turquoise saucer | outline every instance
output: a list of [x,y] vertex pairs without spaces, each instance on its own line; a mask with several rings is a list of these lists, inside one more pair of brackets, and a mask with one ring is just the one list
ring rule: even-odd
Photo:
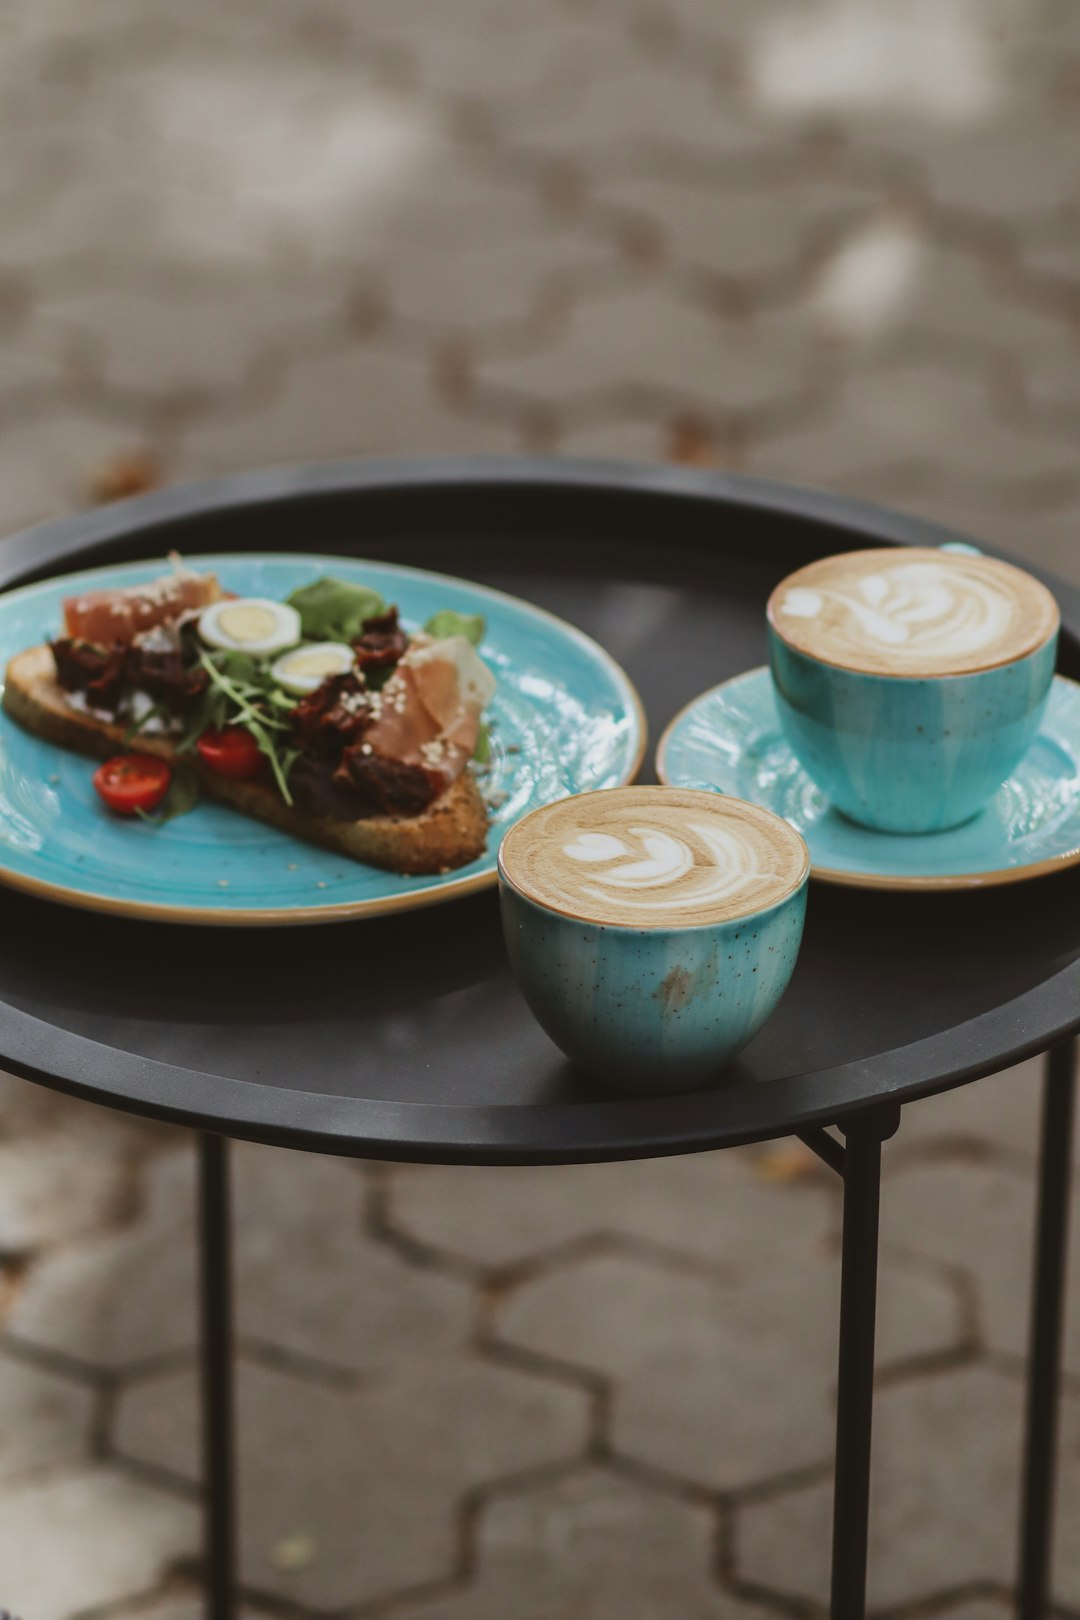
[[[404,566],[341,557],[276,554],[195,556],[194,565],[217,572],[223,586],[240,594],[279,598],[324,573],[373,586],[398,607],[407,626],[417,626],[442,608],[486,617],[486,633],[480,652],[498,679],[490,709],[491,759],[482,779],[491,821],[486,851],[479,859],[455,871],[417,878],[382,871],[290,838],[273,828],[210,802],[165,825],[123,821],[107,813],[92,787],[93,762],[33,737],[0,712],[0,883],[79,907],[171,922],[261,926],[326,922],[380,914],[447,901],[496,884],[496,853],[502,833],[525,813],[556,798],[632,781],[645,749],[645,719],[635,690],[616,662],[588,636],[538,607],[478,584]],[[168,565],[163,560],[91,570],[0,595],[0,690],[7,659],[60,630],[62,598],[84,589],[127,585],[160,575]]]
[[783,816],[802,834],[810,850],[813,877],[837,884],[882,889],[943,890],[996,885],[1028,879],[1080,862],[1080,684],[1056,676],[1039,736],[1019,768],[982,812],[962,826],[942,833],[907,835],[880,833],[861,827],[838,813],[800,767],[781,733],[769,671],[761,667],[726,682],[696,698],[671,722],[657,746],[656,769],[661,781],[673,786],[707,788],[756,802]]

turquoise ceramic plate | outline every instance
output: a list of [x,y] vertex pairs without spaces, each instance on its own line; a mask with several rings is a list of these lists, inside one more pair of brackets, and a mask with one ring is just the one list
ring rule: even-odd
[[[525,812],[561,796],[631,782],[645,750],[645,723],[638,696],[620,668],[596,643],[569,625],[522,601],[462,580],[399,566],[341,558],[273,554],[198,557],[195,565],[214,569],[225,586],[239,593],[280,598],[324,572],[371,584],[398,605],[406,625],[417,626],[442,607],[486,616],[487,632],[481,651],[499,681],[492,705],[492,764],[483,784],[493,810],[487,852],[475,863],[443,876],[406,877],[384,872],[311,847],[225,808],[207,804],[161,827],[117,820],[104,809],[91,786],[92,762],[39,741],[0,714],[0,882],[81,907],[170,921],[221,924],[314,924],[447,901],[496,882],[496,850],[502,833]],[[92,570],[0,595],[0,672],[11,655],[58,633],[62,598],[82,588],[138,583],[163,572],[159,561]]]
[[962,826],[944,833],[904,836],[863,829],[836,812],[799,766],[782,737],[768,669],[757,669],[725,683],[700,696],[675,718],[660,741],[656,769],[662,781],[681,787],[705,787],[756,802],[784,816],[803,835],[811,854],[813,877],[839,884],[884,889],[941,890],[1001,884],[1027,879],[1080,861],[1080,685],[1060,677],[1055,678],[1042,729],[1026,759],[983,812]]

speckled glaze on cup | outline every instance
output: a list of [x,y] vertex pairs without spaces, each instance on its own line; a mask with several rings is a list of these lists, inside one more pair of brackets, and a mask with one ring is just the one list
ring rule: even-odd
[[500,901],[504,933],[512,967],[529,1007],[550,1037],[573,1062],[611,1090],[640,1095],[693,1090],[713,1082],[722,1066],[750,1041],[775,1009],[791,977],[803,935],[809,872],[809,854],[797,886],[773,905],[724,921],[690,925],[627,927],[576,918],[525,896],[511,881],[499,856]]
[[862,672],[825,661],[786,641],[769,615],[769,657],[779,716],[785,737],[803,768],[839,811],[860,824],[882,832],[915,834],[945,831],[977,815],[1016,768],[1036,738],[1050,692],[1056,660],[1058,631],[1027,655],[970,673],[919,676]]

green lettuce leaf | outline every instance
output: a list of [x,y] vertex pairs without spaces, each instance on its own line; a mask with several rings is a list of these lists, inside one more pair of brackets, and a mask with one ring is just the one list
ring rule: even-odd
[[424,627],[427,633],[437,640],[456,636],[464,636],[472,645],[477,646],[481,643],[485,632],[485,618],[481,615],[464,615],[449,609],[438,612],[429,619]]
[[294,590],[286,600],[300,614],[303,636],[310,639],[350,641],[359,636],[366,620],[379,616],[385,609],[385,602],[379,593],[372,588],[342,581],[327,576]]

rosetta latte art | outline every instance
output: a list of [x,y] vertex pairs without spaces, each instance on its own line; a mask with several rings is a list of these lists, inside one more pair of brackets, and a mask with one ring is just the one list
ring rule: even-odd
[[777,903],[804,879],[808,860],[804,843],[785,821],[758,807],[733,798],[688,790],[647,787],[605,791],[558,801],[535,812],[509,832],[499,853],[502,873],[530,899],[587,920],[635,928],[684,927],[756,912]]
[[811,656],[855,670],[913,676],[971,672],[1027,656],[1056,632],[1060,616],[1052,595],[1041,583],[1017,567],[981,555],[920,548],[844,553],[808,564],[779,585],[769,602],[769,618],[783,639]]
[[846,641],[853,650],[868,644],[901,659],[906,652],[916,661],[930,656],[973,657],[993,649],[1007,639],[1016,611],[1015,598],[995,581],[958,573],[934,563],[906,563],[866,574],[846,587],[793,587],[780,599],[780,612],[790,617],[812,619],[822,616],[828,602],[842,611],[834,617],[831,632],[834,643]]
[[625,835],[584,830],[561,847],[563,855],[589,870],[581,891],[599,900],[617,900],[620,909],[671,913],[721,906],[769,883],[781,888],[780,874],[761,869],[761,851],[736,828],[687,821],[681,834],[642,824],[628,825]]

